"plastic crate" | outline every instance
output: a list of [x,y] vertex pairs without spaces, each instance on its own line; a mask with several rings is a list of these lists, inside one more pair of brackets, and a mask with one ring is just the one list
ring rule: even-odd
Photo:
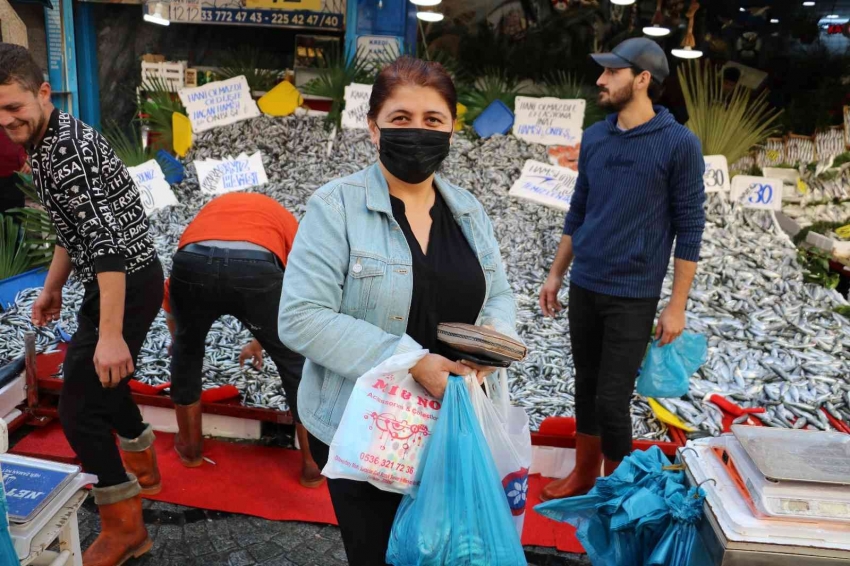
[[165,176],[166,181],[170,184],[175,184],[179,183],[183,180],[185,169],[182,163],[174,157],[164,150],[159,150],[156,155],[155,159],[159,164]]
[[143,87],[147,85],[163,83],[167,86],[170,92],[177,92],[185,87],[186,62],[166,62],[150,63],[142,61],[141,65],[142,79],[141,77]]
[[31,288],[39,287],[43,287],[47,274],[47,270],[43,268],[38,268],[0,281],[0,307],[4,310],[8,309],[10,305],[14,304],[15,298],[20,291]]
[[512,111],[501,100],[495,100],[477,117],[473,123],[473,130],[482,138],[488,138],[494,135],[505,135],[511,131],[514,123],[515,117]]

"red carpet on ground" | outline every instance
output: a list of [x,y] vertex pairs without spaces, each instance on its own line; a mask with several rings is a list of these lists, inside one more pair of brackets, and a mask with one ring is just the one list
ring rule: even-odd
[[[251,515],[272,520],[287,520],[331,524],[337,523],[326,487],[308,489],[299,485],[300,455],[298,451],[205,439],[204,454],[216,464],[205,462],[201,467],[191,469],[183,467],[173,448],[173,434],[157,432],[156,445],[157,456],[163,480],[163,491],[150,499],[191,507]],[[528,504],[522,541],[524,545],[553,547],[566,552],[583,552],[571,526],[553,521],[535,513],[531,508],[540,502],[539,493],[550,480],[534,475],[529,478]],[[74,455],[57,422],[37,429],[18,442],[11,452],[20,455],[66,462],[74,461]]]

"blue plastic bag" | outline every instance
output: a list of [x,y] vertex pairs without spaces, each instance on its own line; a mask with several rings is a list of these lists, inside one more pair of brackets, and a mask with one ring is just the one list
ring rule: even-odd
[[661,539],[653,551],[648,562],[648,566],[678,566],[682,565],[695,566],[709,563],[707,554],[697,534],[697,526],[702,517],[703,504],[705,499],[705,493],[700,488],[691,488],[687,491],[683,488],[676,489],[665,495],[665,499],[670,510],[672,519]]
[[397,512],[385,560],[395,566],[517,566],[527,564],[519,536],[513,522],[510,508],[486,440],[481,430],[462,378],[451,376],[446,390],[440,414],[420,464],[421,482],[415,498],[406,494]]
[[671,510],[666,499],[666,494],[685,489],[683,472],[666,471],[662,469],[670,463],[658,447],[654,446],[644,452],[635,452],[626,458],[611,476],[597,479],[596,485],[587,495],[551,501],[535,506],[534,511],[557,521],[569,523],[577,528],[576,535],[594,566],[634,566],[646,564],[671,522]]
[[671,344],[664,346],[658,346],[658,341],[653,341],[641,366],[636,388],[637,392],[646,397],[662,398],[669,397],[676,398],[681,397],[689,391],[689,379],[706,360],[707,350],[707,342],[704,335],[685,332]]

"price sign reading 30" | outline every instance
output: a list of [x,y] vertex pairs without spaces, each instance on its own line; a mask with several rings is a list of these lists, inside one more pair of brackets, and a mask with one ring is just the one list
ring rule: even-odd
[[773,178],[738,175],[732,179],[732,199],[748,208],[763,209],[780,211],[782,204],[782,194],[783,184],[782,180]]
[[706,193],[721,192],[727,192],[731,189],[727,158],[723,155],[713,155],[709,156],[704,156],[705,165],[704,184]]

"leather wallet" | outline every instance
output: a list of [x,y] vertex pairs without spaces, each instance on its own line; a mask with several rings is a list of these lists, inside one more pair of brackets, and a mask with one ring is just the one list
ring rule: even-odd
[[[485,327],[459,323],[440,323],[437,330],[437,339],[455,351],[474,356],[480,359],[511,363],[521,361],[526,357],[527,349],[525,345],[507,336]],[[470,362],[475,360],[468,358]]]

